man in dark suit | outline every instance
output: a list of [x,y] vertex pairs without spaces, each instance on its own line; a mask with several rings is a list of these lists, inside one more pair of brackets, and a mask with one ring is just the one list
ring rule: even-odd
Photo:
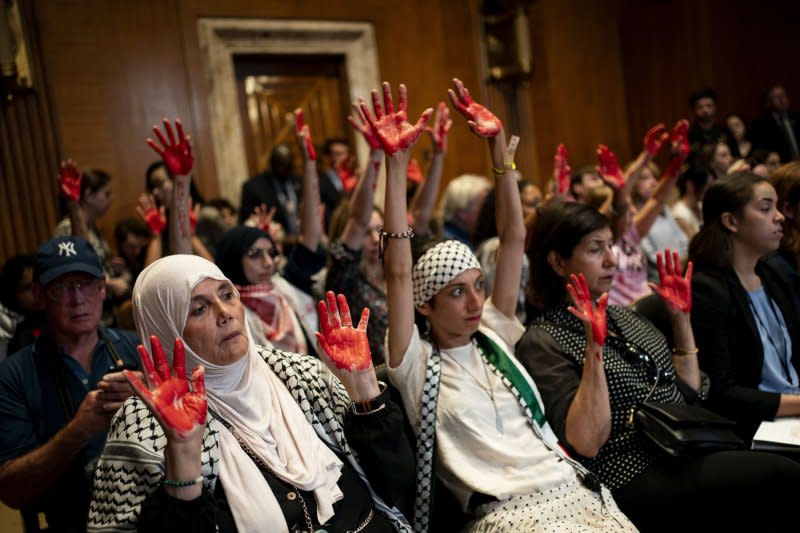
[[267,208],[276,207],[276,212],[273,220],[281,224],[288,238],[297,237],[299,230],[299,201],[300,195],[299,188],[300,180],[294,173],[292,152],[287,145],[279,144],[274,147],[269,158],[269,167],[266,171],[255,176],[243,184],[241,198],[240,222],[243,223],[253,212],[254,208],[266,204]]
[[346,192],[345,187],[341,180],[338,169],[345,163],[350,156],[350,147],[346,140],[337,138],[330,138],[325,141],[322,152],[323,156],[321,171],[319,175],[320,198],[325,207],[325,227],[329,226],[330,218]]
[[754,122],[751,128],[751,135],[754,145],[758,148],[777,152],[780,156],[782,162],[786,162],[800,158],[800,114],[789,111],[789,99],[784,86],[776,85],[767,90],[766,101],[766,111],[764,115]]

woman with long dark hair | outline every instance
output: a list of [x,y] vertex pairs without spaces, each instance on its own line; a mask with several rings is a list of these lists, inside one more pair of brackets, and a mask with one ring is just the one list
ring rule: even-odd
[[[665,301],[675,340],[671,348],[659,330],[628,309],[606,304],[616,265],[609,222],[595,209],[572,203],[555,203],[541,210],[527,246],[532,268],[528,296],[540,313],[517,344],[515,354],[535,379],[544,400],[547,417],[562,444],[609,487],[621,509],[644,531],[710,530],[749,526],[766,529],[787,527],[795,519],[787,507],[793,485],[800,479],[800,465],[782,457],[743,451],[716,452],[693,458],[673,458],[659,454],[631,422],[634,409],[644,400],[675,404],[697,403],[704,397],[706,388],[701,377],[689,314],[692,307],[690,266],[684,277],[676,254],[666,253],[659,258],[661,284],[651,286]],[[767,506],[781,511],[759,512]]]
[[704,227],[690,243],[690,258],[696,265],[697,273],[692,284],[695,300],[692,322],[696,333],[701,367],[711,378],[710,404],[721,413],[740,422],[744,433],[751,434],[760,421],[780,416],[800,416],[800,358],[797,313],[787,280],[764,260],[764,256],[778,249],[782,241],[784,216],[780,213],[776,191],[767,179],[754,174],[740,173],[718,180],[707,190],[703,205]]

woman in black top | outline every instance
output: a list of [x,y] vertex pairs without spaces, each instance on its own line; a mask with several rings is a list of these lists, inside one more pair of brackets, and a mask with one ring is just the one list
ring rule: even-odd
[[760,422],[774,417],[800,415],[800,358],[797,313],[792,292],[787,281],[763,256],[778,250],[782,237],[784,216],[780,213],[776,191],[767,179],[754,174],[740,173],[717,180],[707,191],[703,206],[704,227],[691,242],[689,253],[698,270],[692,284],[696,303],[691,315],[696,333],[701,368],[711,377],[710,406],[740,423],[743,434],[750,438]]
[[[703,395],[689,315],[691,300],[687,277],[680,276],[680,266],[670,257],[662,270],[661,287],[654,287],[667,301],[675,342],[671,351],[662,333],[627,309],[604,305],[617,263],[611,249],[611,232],[607,220],[595,210],[584,205],[556,203],[545,207],[539,214],[527,249],[532,264],[528,297],[541,313],[516,346],[516,354],[533,376],[544,399],[547,417],[560,440],[611,489],[620,507],[640,529],[651,531],[695,530],[750,525],[761,528],[781,527],[790,520],[788,502],[793,484],[800,480],[800,466],[782,457],[746,452],[718,452],[691,459],[670,459],[659,455],[628,422],[633,408],[647,398],[654,401],[683,404],[699,400]],[[577,292],[572,313],[564,287],[572,275],[585,278],[583,282],[575,281]],[[768,516],[759,510],[768,504],[772,510]]]

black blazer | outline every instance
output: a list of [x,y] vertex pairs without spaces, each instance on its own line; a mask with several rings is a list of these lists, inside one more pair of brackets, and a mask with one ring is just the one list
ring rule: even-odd
[[[719,272],[702,272],[695,275],[692,280],[693,304],[691,318],[701,369],[709,375],[711,382],[709,404],[711,408],[732,419],[739,421],[744,429],[755,430],[760,421],[773,419],[780,403],[780,394],[771,392],[759,391],[758,386],[761,381],[764,353],[758,329],[750,308],[747,292],[732,269]],[[800,338],[798,331],[797,314],[788,284],[775,269],[763,261],[759,261],[756,270],[769,297],[773,299],[782,314],[792,341],[792,363],[800,373]]]
[[[755,147],[776,151],[780,154],[781,162],[785,163],[791,160],[791,147],[783,125],[776,120],[772,113],[768,113],[754,121],[749,130],[749,133]],[[796,142],[800,144],[800,114],[792,112],[788,112],[787,114],[790,125],[793,130]]]

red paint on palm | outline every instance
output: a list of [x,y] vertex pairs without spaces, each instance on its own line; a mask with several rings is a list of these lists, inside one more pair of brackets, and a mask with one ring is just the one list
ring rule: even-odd
[[614,153],[605,145],[602,144],[598,146],[597,152],[599,164],[598,171],[604,180],[613,187],[618,190],[625,186],[625,180]]
[[660,123],[646,131],[644,139],[644,147],[646,152],[650,158],[655,157],[662,148],[665,142],[669,137],[664,124]]
[[359,99],[359,101],[351,104],[358,121],[352,116],[348,116],[348,120],[353,127],[362,134],[372,151],[382,149],[381,141],[371,127],[364,110],[366,109],[366,105],[363,99]]
[[407,177],[409,181],[416,184],[420,184],[424,181],[424,177],[422,171],[418,162],[415,158],[411,158],[408,165],[407,170]]
[[689,122],[685,119],[680,119],[673,127],[671,132],[670,139],[672,150],[672,157],[664,174],[670,178],[677,176],[681,168],[688,157],[690,151],[690,147],[688,137]]
[[204,424],[207,413],[207,404],[203,366],[198,366],[191,374],[191,389],[186,378],[185,359],[185,349],[181,339],[175,339],[173,358],[173,373],[170,372],[160,341],[156,336],[150,336],[151,344],[155,361],[155,366],[147,350],[143,345],[139,345],[138,350],[143,363],[150,388],[143,384],[135,374],[126,370],[124,374],[137,393],[162,423],[182,437],[196,425]]
[[680,259],[678,252],[672,252],[668,249],[664,249],[663,255],[660,251],[657,255],[657,264],[660,281],[660,285],[650,284],[651,288],[657,293],[672,310],[676,310],[686,313],[690,313],[692,304],[691,281],[693,266],[691,260],[687,265],[684,277],[681,273]]
[[167,223],[164,208],[159,209],[154,206],[145,212],[144,218],[146,223],[154,235],[161,235],[166,227]]
[[336,169],[338,175],[342,184],[345,193],[349,194],[354,190],[359,178],[356,166],[356,161],[353,156],[349,156],[341,161]]
[[468,90],[459,79],[453,78],[453,84],[456,90],[448,89],[448,94],[453,104],[460,113],[468,120],[468,124],[471,130],[478,135],[484,137],[494,137],[499,133],[503,126],[501,121],[493,113],[483,106],[475,102],[472,98]]
[[78,170],[76,164],[71,158],[66,161],[62,161],[59,172],[59,181],[61,192],[69,201],[77,202],[80,200],[82,179],[82,172]]
[[199,217],[200,204],[192,205],[192,201],[189,197],[189,223],[190,221],[191,234],[194,236]]
[[366,334],[366,329],[369,317],[369,308],[364,308],[357,328],[353,328],[349,306],[344,295],[339,294],[337,307],[337,298],[332,291],[328,291],[326,295],[327,303],[321,300],[318,305],[321,332],[315,333],[321,349],[334,363],[336,367],[350,371],[363,370],[368,368],[371,363],[371,354]]
[[185,134],[180,120],[176,118],[175,123],[178,132],[177,139],[168,118],[164,118],[163,121],[168,140],[164,136],[157,125],[153,125],[153,130],[159,141],[161,146],[159,146],[150,138],[146,139],[149,146],[161,156],[164,162],[171,174],[176,176],[189,174],[193,166],[193,158],[191,144],[189,139]]
[[554,164],[556,176],[557,189],[559,194],[564,195],[568,193],[570,186],[571,176],[572,170],[569,164],[567,151],[564,144],[558,144],[554,158]]
[[430,107],[424,111],[415,125],[410,124],[407,120],[407,94],[405,84],[400,84],[399,88],[398,111],[395,112],[390,86],[388,82],[382,84],[384,104],[381,105],[377,91],[373,90],[371,94],[374,113],[374,117],[369,111],[365,103],[361,102],[361,108],[370,127],[380,142],[383,148],[389,156],[399,151],[403,151],[414,145],[425,128],[425,126],[433,111]]
[[[608,294],[604,293],[600,297],[595,308],[584,274],[581,273],[577,275],[572,274],[567,288],[575,305],[569,307],[569,311],[583,322],[590,322],[592,333],[592,340],[598,345],[602,346],[606,340],[607,334],[607,326],[606,311],[608,303]],[[597,353],[599,359],[601,357],[600,353]]]
[[442,100],[438,105],[434,117],[434,124],[425,129],[430,133],[437,153],[445,153],[447,149],[447,139],[449,131],[452,125],[452,121],[449,117],[449,108]]
[[304,142],[305,148],[305,156],[312,161],[316,161],[317,157],[313,144],[310,132],[310,128],[304,122],[304,114],[302,108],[298,108],[293,112],[295,113],[296,127],[296,133],[301,142]]

